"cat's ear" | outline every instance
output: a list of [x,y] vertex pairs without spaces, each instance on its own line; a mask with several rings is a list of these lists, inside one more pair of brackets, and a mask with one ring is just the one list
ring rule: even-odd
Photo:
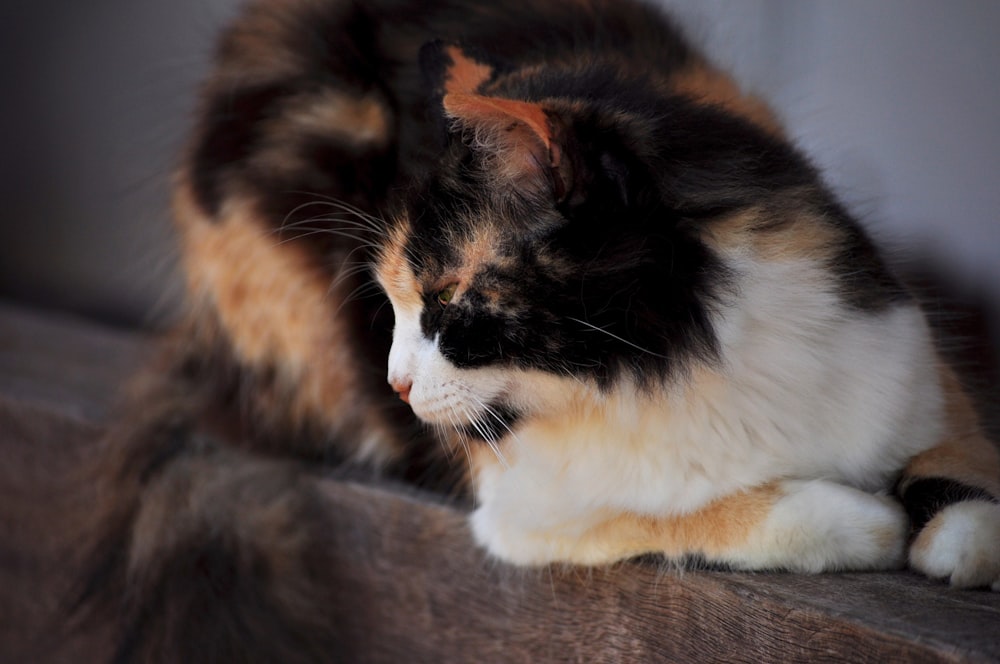
[[434,40],[424,45],[421,49],[419,56],[420,67],[426,84],[439,98],[449,93],[475,94],[481,86],[492,78],[496,68],[471,56],[459,46],[438,40]]
[[496,97],[458,92],[448,92],[442,100],[445,113],[460,129],[469,133],[473,149],[488,151],[493,160],[497,174],[523,190],[550,195],[560,203],[571,189],[571,169],[559,140],[557,120],[539,104]]

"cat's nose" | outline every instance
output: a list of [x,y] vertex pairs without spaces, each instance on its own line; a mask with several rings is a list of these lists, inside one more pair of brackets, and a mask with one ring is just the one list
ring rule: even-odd
[[395,380],[390,383],[392,388],[397,394],[402,401],[408,404],[410,391],[412,387],[412,381],[408,380]]

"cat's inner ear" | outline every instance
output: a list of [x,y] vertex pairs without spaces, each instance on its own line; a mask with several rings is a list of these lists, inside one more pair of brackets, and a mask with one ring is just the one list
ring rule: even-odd
[[556,120],[540,104],[489,96],[449,91],[442,100],[446,116],[470,137],[473,149],[486,151],[494,158],[491,164],[498,174],[517,186],[538,193],[546,192],[558,202],[562,201],[570,190],[571,180],[570,164],[558,139]]

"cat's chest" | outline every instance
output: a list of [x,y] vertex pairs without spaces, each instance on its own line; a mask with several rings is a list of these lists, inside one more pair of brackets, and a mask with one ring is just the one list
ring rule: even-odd
[[537,419],[523,423],[501,445],[502,461],[484,447],[473,454],[477,508],[470,522],[477,541],[497,556],[526,564],[563,559],[579,559],[582,554],[575,544],[607,517],[622,513],[666,515],[690,512],[723,495],[757,484],[774,472],[774,463],[764,455],[755,456],[731,441],[725,448],[717,445],[699,423],[671,416],[670,407],[663,402],[639,408],[634,404],[622,403],[551,419]]
[[583,408],[571,416],[536,418],[523,423],[501,445],[502,460],[490,454],[477,455],[476,472],[477,502],[487,510],[503,513],[505,518],[541,525],[567,521],[600,508],[641,513],[690,512],[723,495],[764,481],[776,472],[775,460],[753,448],[752,442],[732,431],[730,425],[708,413],[691,412],[690,406],[665,400],[650,403],[610,402],[588,410]]

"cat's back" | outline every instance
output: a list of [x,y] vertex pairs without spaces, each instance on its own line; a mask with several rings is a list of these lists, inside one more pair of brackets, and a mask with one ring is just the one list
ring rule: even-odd
[[426,96],[426,83],[417,66],[421,48],[434,40],[457,44],[473,56],[494,68],[494,76],[502,76],[520,68],[596,64],[612,61],[627,71],[664,79],[692,67],[700,69],[707,64],[666,13],[649,3],[631,0],[550,0],[540,3],[474,0],[440,0],[428,3],[411,0],[292,0],[285,2],[258,0],[249,4],[220,41],[217,75],[254,73],[276,80],[281,76],[369,89],[375,88],[405,105]]
[[[427,46],[436,42],[456,45],[483,65],[485,74],[479,83],[512,98],[602,98],[621,109],[657,107],[662,99],[677,94],[728,109],[775,133],[780,125],[764,102],[743,92],[730,77],[714,67],[688,40],[670,16],[660,8],[640,0],[549,0],[539,3],[475,0],[376,0],[368,3],[357,0],[254,0],[221,38],[214,75],[206,88],[206,119],[218,116],[227,123],[226,138],[214,140],[222,155],[199,162],[204,152],[195,155],[194,168],[213,177],[232,162],[246,158],[261,132],[276,133],[265,121],[287,113],[285,99],[302,100],[295,117],[322,117],[351,143],[353,157],[374,145],[394,153],[381,164],[381,177],[398,190],[422,170],[425,160],[440,150],[440,129],[433,120],[435,99],[428,76]],[[293,138],[319,139],[313,125]],[[204,134],[224,134],[210,124]],[[308,99],[319,90],[330,94]],[[371,200],[351,200],[362,205]]]

